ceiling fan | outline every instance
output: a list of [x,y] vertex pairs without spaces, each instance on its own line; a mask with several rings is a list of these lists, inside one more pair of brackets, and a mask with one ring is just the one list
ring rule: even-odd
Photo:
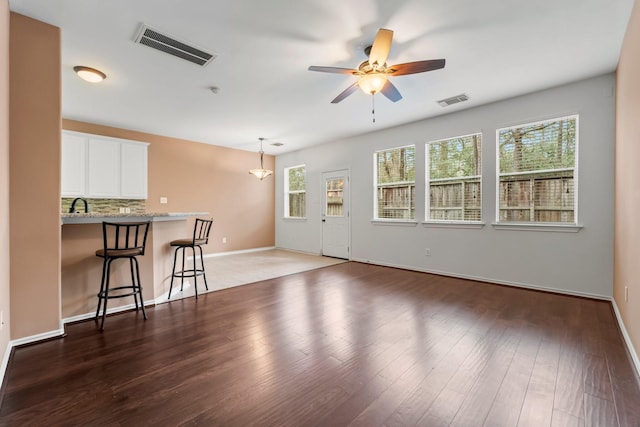
[[392,44],[393,31],[382,28],[379,29],[372,45],[364,49],[369,58],[360,64],[357,69],[320,66],[310,66],[308,70],[323,72],[356,75],[359,79],[333,99],[331,103],[338,103],[356,91],[358,87],[366,93],[373,95],[380,92],[390,100],[396,102],[403,98],[394,85],[388,80],[388,76],[396,76],[420,73],[445,68],[445,59],[426,60],[387,66],[386,61]]

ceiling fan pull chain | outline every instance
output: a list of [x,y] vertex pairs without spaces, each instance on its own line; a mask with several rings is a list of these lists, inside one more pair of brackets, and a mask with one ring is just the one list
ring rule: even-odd
[[372,122],[375,123],[375,95],[376,94],[372,93]]

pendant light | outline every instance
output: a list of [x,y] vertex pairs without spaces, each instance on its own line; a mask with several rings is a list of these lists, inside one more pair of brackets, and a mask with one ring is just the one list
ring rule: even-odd
[[273,174],[273,171],[265,169],[264,170],[263,159],[264,154],[263,147],[263,140],[266,138],[258,138],[260,141],[260,152],[259,150],[260,158],[260,168],[258,169],[253,169],[249,170],[249,173],[252,174],[262,181],[265,178]]

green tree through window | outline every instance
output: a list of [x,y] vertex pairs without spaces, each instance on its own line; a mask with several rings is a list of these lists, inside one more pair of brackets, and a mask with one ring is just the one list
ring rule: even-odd
[[306,214],[306,169],[305,165],[295,166],[296,167],[285,168],[285,210],[284,208],[285,217],[296,218],[304,218]]
[[499,201],[498,222],[539,222],[576,223],[575,206],[576,208],[575,180],[578,116],[571,116],[541,122],[501,129],[497,131],[498,137],[499,163],[498,167],[499,181],[498,187]]
[[406,146],[375,152],[375,159],[376,205],[375,214],[375,219],[415,219],[415,146]]
[[426,179],[428,183],[426,199],[427,205],[426,213],[428,221],[480,221],[482,209],[481,198],[481,176],[482,172],[481,149],[482,134],[473,134],[426,143],[427,164]]

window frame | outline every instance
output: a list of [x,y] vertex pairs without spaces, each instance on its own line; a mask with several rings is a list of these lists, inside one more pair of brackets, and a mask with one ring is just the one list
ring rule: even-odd
[[[415,176],[416,172],[416,144],[407,144],[405,145],[377,150],[373,152],[373,222],[394,223],[416,223],[416,205],[415,201],[416,191],[416,180]],[[413,186],[413,193],[414,197],[413,202],[413,217],[409,218],[386,218],[378,216],[379,209],[378,194],[379,187],[378,180],[378,154],[382,152],[387,152],[410,147],[413,148],[413,159],[414,177],[413,181],[398,181],[391,183],[396,185],[407,183],[409,187]],[[411,213],[411,206],[409,206],[409,210]]]
[[[431,225],[458,225],[462,226],[469,225],[484,225],[482,197],[483,193],[482,188],[484,163],[483,160],[483,148],[484,136],[482,131],[466,134],[425,142],[425,168],[424,172],[425,182],[425,192],[424,190],[425,204],[424,223]],[[480,138],[480,173],[472,176],[459,177],[466,179],[479,178],[480,196],[480,220],[443,220],[431,218],[431,204],[430,187],[431,183],[430,172],[430,151],[429,149],[431,144],[440,143],[457,139],[475,136],[477,134]],[[458,177],[445,178],[442,180],[454,180]]]
[[[284,168],[283,180],[284,182],[284,213],[283,217],[286,219],[298,220],[302,220],[306,219],[307,208],[306,185],[307,172],[306,168],[306,164],[300,164],[293,166]],[[290,194],[305,194],[304,201],[304,216],[290,216]],[[303,168],[304,175],[305,179],[304,182],[304,190],[290,190],[289,175],[289,171],[293,169],[298,169]]]
[[[582,227],[579,222],[579,206],[578,202],[579,188],[579,135],[580,131],[579,114],[575,113],[552,117],[545,119],[536,121],[501,127],[496,129],[495,138],[496,159],[495,194],[495,221],[492,225],[497,229],[508,229],[526,231],[545,230],[543,231],[578,232]],[[506,130],[532,126],[564,120],[571,120],[575,119],[574,163],[572,168],[541,169],[533,172],[565,171],[573,169],[573,222],[534,221],[500,221],[500,198],[501,176],[511,176],[519,174],[518,172],[504,173],[500,173],[500,132]],[[532,171],[527,171],[520,174],[532,174]]]

